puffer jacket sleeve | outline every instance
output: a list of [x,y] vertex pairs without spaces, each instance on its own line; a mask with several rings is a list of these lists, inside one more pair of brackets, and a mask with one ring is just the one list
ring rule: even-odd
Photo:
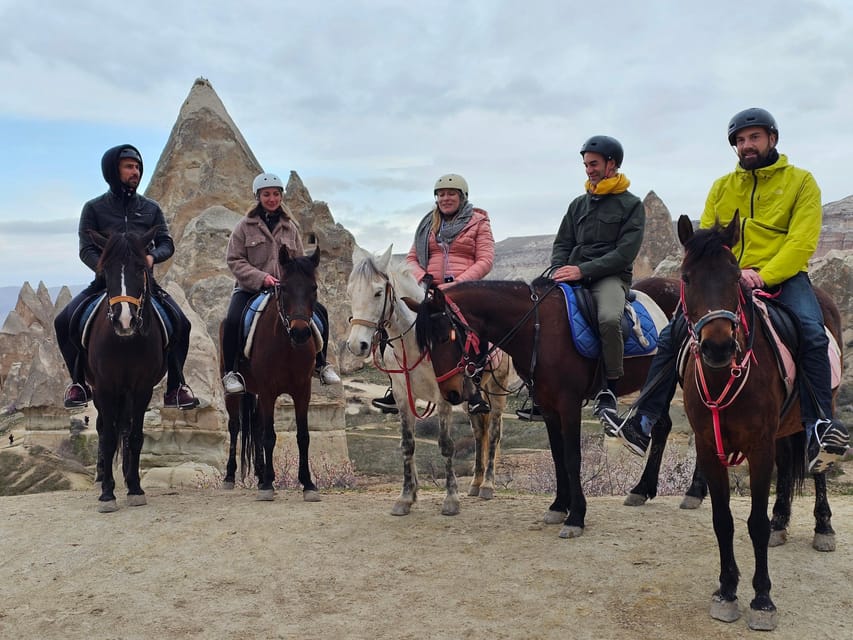
[[473,262],[455,277],[455,281],[479,280],[485,277],[493,267],[495,254],[494,241],[489,218],[483,213],[481,218],[470,227],[474,247]]
[[173,255],[175,250],[174,241],[170,233],[162,210],[157,204],[152,202],[156,209],[154,220],[154,226],[158,229],[153,241],[153,247],[148,253],[153,257],[155,265],[169,259]]
[[416,248],[415,244],[413,243],[406,257],[406,261],[411,271],[412,275],[419,284],[421,282],[426,272],[420,265],[418,262]]

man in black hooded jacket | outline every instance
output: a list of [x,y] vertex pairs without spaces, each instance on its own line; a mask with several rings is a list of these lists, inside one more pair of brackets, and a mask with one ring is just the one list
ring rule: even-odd
[[[95,272],[102,251],[94,242],[89,232],[93,230],[106,237],[115,232],[133,232],[142,234],[154,228],[159,229],[147,251],[148,267],[166,260],[174,254],[174,242],[169,233],[164,215],[158,203],[137,193],[143,170],[143,164],[140,152],[132,145],[126,144],[107,149],[101,160],[102,174],[110,188],[107,192],[87,202],[83,207],[78,229],[80,259]],[[92,398],[91,390],[84,380],[82,352],[78,343],[70,335],[70,321],[78,307],[90,296],[105,290],[103,279],[96,275],[93,281],[58,314],[54,323],[58,344],[73,381],[66,389],[64,403],[67,408],[83,406]],[[188,353],[191,324],[173,299],[152,278],[153,292],[163,304],[167,306],[176,325],[168,355],[168,371],[164,406],[186,409],[198,406],[198,401],[184,383],[183,368]]]

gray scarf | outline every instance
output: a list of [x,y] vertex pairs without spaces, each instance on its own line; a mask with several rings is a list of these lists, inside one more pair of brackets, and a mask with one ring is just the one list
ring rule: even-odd
[[[467,200],[461,207],[459,212],[450,220],[442,219],[441,227],[436,235],[436,241],[440,244],[450,245],[471,219],[473,215],[473,205]],[[429,257],[429,238],[432,228],[432,210],[420,222],[416,231],[414,241],[418,263],[423,270],[427,268]]]

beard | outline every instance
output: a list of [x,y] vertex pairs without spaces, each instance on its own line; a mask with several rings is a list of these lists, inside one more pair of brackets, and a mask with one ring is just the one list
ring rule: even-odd
[[747,170],[752,170],[767,166],[774,161],[769,161],[772,148],[762,153],[757,151],[755,154],[747,155],[743,153],[739,154],[739,160],[741,167]]

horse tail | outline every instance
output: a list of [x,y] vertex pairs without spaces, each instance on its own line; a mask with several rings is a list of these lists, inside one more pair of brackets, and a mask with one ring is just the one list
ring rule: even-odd
[[796,493],[801,494],[804,486],[806,474],[806,432],[803,430],[789,436],[791,447],[792,461],[791,459],[793,488]]
[[253,431],[252,427],[255,411],[255,400],[254,396],[248,393],[244,393],[240,399],[239,417],[241,434],[241,461],[240,470],[241,480],[245,481],[247,475],[247,471],[252,467],[254,459],[254,450]]

